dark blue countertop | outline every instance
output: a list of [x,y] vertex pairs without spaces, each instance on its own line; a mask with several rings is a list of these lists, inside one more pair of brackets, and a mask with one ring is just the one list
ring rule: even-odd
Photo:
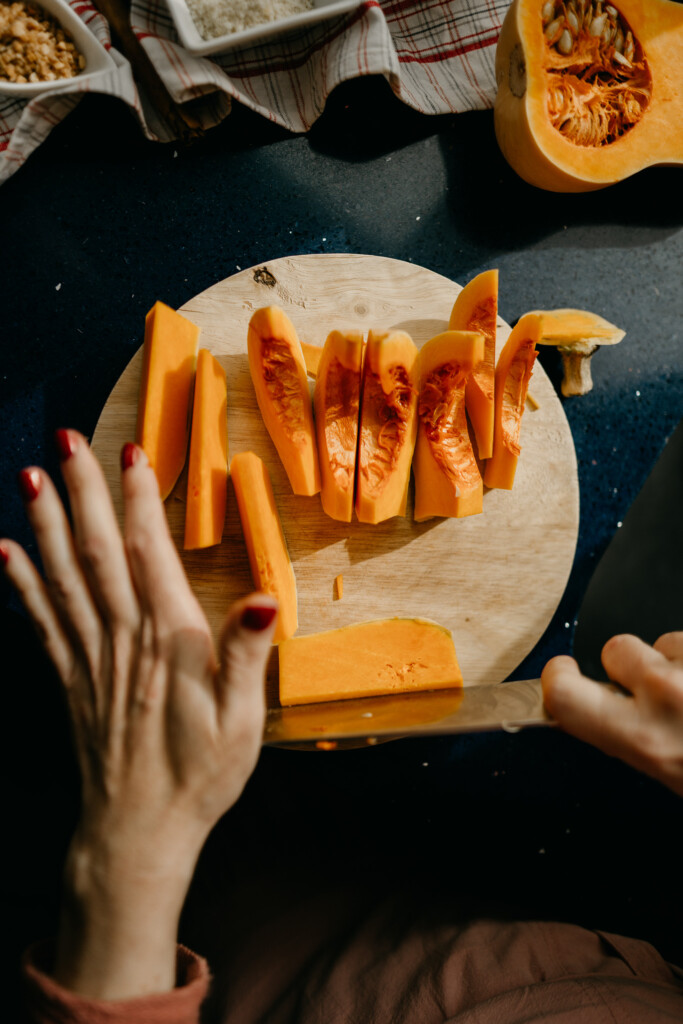
[[[175,307],[231,272],[285,255],[308,252],[361,252],[412,260],[464,284],[483,269],[500,269],[500,314],[510,323],[530,309],[570,306],[592,310],[626,330],[625,341],[593,358],[594,390],[564,402],[578,457],[582,517],[575,563],[565,595],[547,632],[514,676],[537,676],[549,655],[571,651],[573,627],[591,573],[683,413],[683,170],[654,168],[607,190],[572,197],[539,192],[516,178],[497,152],[490,112],[429,119],[398,103],[383,80],[369,79],[339,88],[309,135],[297,138],[238,108],[220,128],[189,149],[146,143],[122,105],[90,96],[0,191],[3,265],[0,477],[4,492],[0,530],[34,550],[14,482],[20,467],[37,462],[56,473],[53,430],[68,425],[92,435],[101,407],[142,338],[143,316],[157,298]],[[455,900],[510,903],[515,913],[566,918],[651,939],[670,955],[682,957],[673,890],[680,887],[681,802],[649,780],[552,729],[526,733],[398,742],[330,755],[266,750],[242,800],[211,837],[199,870],[183,936],[203,952],[200,906],[251,864],[272,887],[301,868],[316,876],[331,871],[384,885],[428,876]],[[1,620],[5,731],[16,739],[5,773],[16,801],[12,885],[23,911],[15,930],[17,946],[54,927],[61,859],[77,809],[75,773],[57,687],[13,598],[3,589]],[[539,359],[559,389],[560,365],[555,351],[543,350]]]

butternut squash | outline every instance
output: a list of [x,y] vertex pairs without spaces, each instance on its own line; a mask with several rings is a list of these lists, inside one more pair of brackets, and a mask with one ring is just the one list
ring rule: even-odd
[[156,475],[162,500],[168,497],[180,476],[186,460],[191,410],[191,399],[200,329],[194,324],[162,302],[156,302],[146,316],[142,371],[139,397],[136,436],[137,443],[145,452]]
[[236,497],[254,584],[257,589],[272,595],[278,600],[279,609],[273,642],[277,643],[292,636],[298,625],[296,583],[266,466],[258,456],[251,452],[240,452],[233,457],[230,464],[230,472]]
[[392,618],[361,623],[329,631],[284,641],[279,648],[280,701],[284,706],[390,694],[461,687],[463,682],[451,633],[436,623],[423,619]]
[[528,386],[537,354],[535,346],[541,338],[542,318],[534,314],[525,314],[513,329],[501,353],[496,368],[495,399],[494,449],[492,458],[487,462],[484,477],[484,484],[491,488],[511,489],[513,485],[519,456],[521,451],[520,441],[521,421],[524,410]]
[[611,185],[649,166],[658,164],[683,165],[683,7],[671,0],[616,0],[606,5],[598,0],[513,0],[504,20],[496,53],[497,94],[494,109],[495,131],[501,150],[513,169],[530,184],[556,192],[582,192]]
[[200,349],[197,361],[189,458],[184,543],[185,549],[199,549],[219,544],[222,538],[227,496],[228,458],[226,373],[216,358],[206,349]]
[[251,376],[263,421],[277,450],[295,494],[311,496],[320,492],[320,477],[311,399],[308,385],[306,367],[299,339],[292,323],[283,310],[276,306],[260,308],[252,315],[248,330],[248,353]]
[[356,479],[356,496],[355,507],[358,520],[365,523],[378,523],[394,516],[405,516],[411,464],[417,433],[417,400],[419,387],[418,351],[409,335],[404,332],[378,333],[370,331],[365,349]]
[[322,354],[323,347],[301,341],[301,345],[302,351],[308,376],[315,378],[317,375]]
[[354,490],[360,401],[363,337],[359,332],[346,332],[332,331],[327,337],[320,360],[313,398],[321,479],[321,500],[324,511],[333,519],[351,523],[354,504]]
[[483,483],[469,436],[465,405],[466,388],[473,370],[484,357],[484,335],[470,332],[448,331],[434,337],[421,348],[419,361],[420,379],[420,396],[418,405],[419,427],[413,462],[415,484],[414,519],[419,522],[435,516],[460,517],[481,513],[483,508]]
[[493,450],[495,355],[498,291],[498,270],[494,269],[479,274],[462,289],[455,301],[449,321],[449,330],[477,332],[484,336],[484,356],[468,379],[466,390],[466,408],[474,430],[479,458],[483,460],[490,458]]

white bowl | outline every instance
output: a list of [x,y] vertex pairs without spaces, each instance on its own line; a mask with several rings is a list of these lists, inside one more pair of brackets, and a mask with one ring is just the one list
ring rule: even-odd
[[314,0],[314,8],[282,19],[264,23],[244,30],[209,39],[203,38],[193,20],[185,0],[166,0],[180,40],[184,48],[190,53],[197,56],[224,53],[236,48],[250,46],[289,31],[311,26],[321,21],[342,15],[360,6],[362,0]]
[[116,67],[114,60],[65,0],[27,0],[32,5],[41,8],[59,23],[71,38],[80,53],[85,57],[86,65],[82,72],[73,77],[40,82],[16,83],[0,80],[0,95],[11,97],[31,97],[48,92],[54,92],[76,87],[86,79],[90,80],[94,76],[111,70]]

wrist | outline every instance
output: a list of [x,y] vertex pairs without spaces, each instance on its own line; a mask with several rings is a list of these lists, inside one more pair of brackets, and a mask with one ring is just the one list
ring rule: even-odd
[[78,834],[72,842],[65,866],[62,909],[57,940],[54,977],[63,986],[91,998],[110,999],[130,998],[172,989],[175,984],[175,956],[178,922],[197,856],[168,861],[163,856],[156,859],[141,856],[139,851],[127,853],[112,843],[88,843]]

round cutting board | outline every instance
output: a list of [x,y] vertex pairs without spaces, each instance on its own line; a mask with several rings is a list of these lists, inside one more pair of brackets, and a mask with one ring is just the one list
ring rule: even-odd
[[[450,311],[461,286],[438,274],[406,262],[365,255],[319,254],[282,258],[228,277],[186,303],[179,311],[201,328],[200,344],[217,357],[227,373],[229,454],[250,449],[263,458],[269,470],[296,578],[298,592],[299,636],[371,619],[399,616],[430,618],[451,630],[466,686],[503,681],[534,646],[546,628],[562,596],[573,562],[578,526],[578,478],[573,440],[560,401],[538,361],[529,388],[539,408],[527,404],[521,431],[522,450],[513,491],[485,491],[482,514],[462,519],[435,519],[419,524],[413,521],[412,483],[406,516],[375,525],[338,523],[323,513],[319,497],[295,497],[259,413],[249,372],[246,344],[248,321],[256,308],[275,304],[285,308],[302,341],[322,345],[331,329],[403,329],[411,335],[418,347],[448,326]],[[217,635],[229,603],[253,590],[234,492],[230,486],[223,542],[215,548],[182,552],[186,480],[182,477],[166,504],[169,525],[192,585]],[[128,365],[103,408],[92,444],[104,468],[121,519],[119,456],[122,445],[135,436],[142,349]],[[499,351],[511,329],[499,319],[497,346]],[[269,677],[271,702],[277,666],[273,657]],[[335,577],[343,575],[343,598],[338,599]]]

